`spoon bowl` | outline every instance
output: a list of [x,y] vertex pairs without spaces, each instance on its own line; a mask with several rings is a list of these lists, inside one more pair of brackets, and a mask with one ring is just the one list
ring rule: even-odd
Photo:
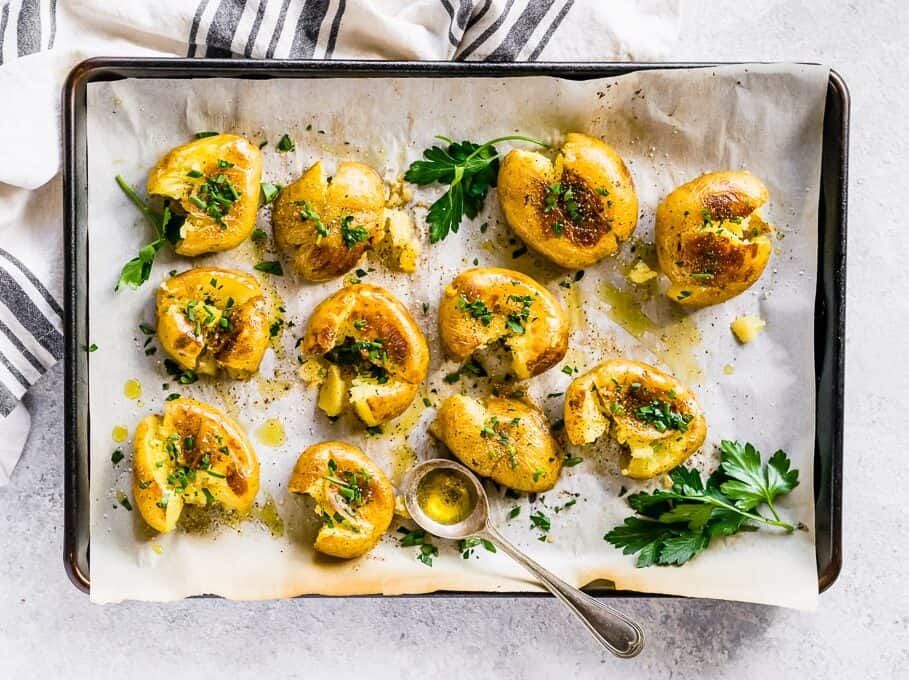
[[[435,459],[419,463],[409,471],[401,484],[405,507],[413,520],[424,530],[438,537],[450,539],[461,539],[473,536],[490,541],[532,573],[542,585],[554,595],[580,619],[599,643],[620,658],[634,657],[643,649],[644,637],[641,627],[622,613],[575,588],[547,570],[506,539],[489,521],[489,504],[485,489],[477,476],[466,467],[454,461],[445,459]],[[420,504],[419,492],[421,483],[432,471],[445,469],[475,492],[474,505],[464,513],[464,519],[451,523],[439,522],[428,514]]]

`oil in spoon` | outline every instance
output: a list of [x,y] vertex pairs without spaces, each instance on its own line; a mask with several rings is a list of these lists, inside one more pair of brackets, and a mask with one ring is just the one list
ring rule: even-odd
[[416,494],[417,503],[426,515],[440,524],[453,525],[462,522],[470,516],[477,504],[478,498],[473,484],[456,470],[449,468],[437,468],[427,473],[418,483]]

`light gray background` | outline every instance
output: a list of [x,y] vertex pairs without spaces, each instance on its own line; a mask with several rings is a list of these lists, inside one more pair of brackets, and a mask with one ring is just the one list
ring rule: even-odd
[[614,601],[642,622],[649,633],[648,647],[637,660],[620,662],[597,650],[585,633],[550,599],[395,599],[301,600],[247,604],[204,599],[163,605],[133,603],[96,607],[70,585],[62,568],[62,369],[52,370],[27,399],[34,421],[26,452],[8,488],[0,490],[0,678],[158,678],[219,668],[233,679],[259,677],[349,677],[363,672],[371,678],[496,677],[504,678],[597,677],[778,677],[890,678],[904,675],[909,667],[909,615],[903,499],[909,480],[903,433],[909,394],[906,360],[909,274],[903,259],[909,244],[902,208],[909,170],[906,117],[909,106],[909,4],[901,0],[866,2],[756,2],[692,0],[687,4],[680,44],[674,57],[681,60],[771,60],[816,61],[831,65],[844,75],[853,95],[848,299],[845,564],[838,583],[822,597],[818,613],[810,614],[722,602],[666,600]]

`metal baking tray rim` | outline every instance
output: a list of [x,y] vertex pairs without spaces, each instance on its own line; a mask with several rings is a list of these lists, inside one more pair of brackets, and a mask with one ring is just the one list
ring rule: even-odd
[[[498,77],[549,76],[573,79],[612,77],[640,70],[705,68],[747,64],[736,62],[595,62],[551,63],[407,62],[158,58],[118,58],[98,57],[81,62],[70,72],[62,91],[64,211],[65,405],[64,569],[74,586],[87,594],[90,588],[89,555],[88,463],[89,459],[88,368],[86,355],[78,349],[88,342],[82,335],[87,327],[86,268],[87,246],[79,229],[85,224],[86,168],[86,91],[88,83],[127,78],[181,78],[228,77],[249,79],[339,77]],[[843,418],[845,358],[846,247],[850,98],[843,76],[830,69],[824,123],[819,215],[818,280],[815,301],[816,427],[815,458],[815,527],[819,593],[825,592],[837,579],[842,568]],[[549,596],[542,592],[480,592],[440,591],[419,596],[510,597]],[[675,597],[664,595],[593,587],[584,590],[598,597]]]

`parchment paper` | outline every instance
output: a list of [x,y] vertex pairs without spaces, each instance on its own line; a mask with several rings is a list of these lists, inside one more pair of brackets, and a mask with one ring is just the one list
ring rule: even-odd
[[[534,583],[508,557],[479,549],[465,561],[451,542],[433,540],[441,551],[430,569],[416,559],[417,549],[397,546],[396,528],[413,526],[397,517],[383,542],[364,558],[342,563],[315,555],[310,545],[316,528],[306,503],[286,492],[286,483],[296,458],[310,443],[338,437],[359,446],[379,463],[396,483],[412,460],[446,454],[425,432],[435,409],[422,406],[422,395],[434,405],[456,390],[488,394],[487,380],[448,385],[441,379],[457,366],[443,357],[436,334],[436,308],[443,288],[458,272],[474,264],[510,267],[536,276],[567,306],[575,323],[566,364],[584,371],[607,357],[620,355],[661,365],[692,385],[708,417],[709,435],[702,452],[688,461],[706,471],[714,469],[719,439],[751,441],[768,457],[777,447],[788,451],[803,483],[778,504],[785,517],[808,528],[788,536],[771,529],[715,540],[708,550],[681,568],[635,568],[633,559],[605,542],[602,535],[632,513],[619,491],[649,489],[662,482],[639,483],[620,477],[615,448],[603,443],[569,450],[585,462],[564,470],[556,489],[534,500],[511,500],[493,488],[493,517],[508,536],[546,566],[577,586],[605,578],[619,588],[814,608],[817,597],[813,512],[814,386],[813,328],[821,140],[827,69],[807,66],[751,66],[637,74],[582,83],[549,78],[246,80],[127,80],[88,86],[90,339],[100,348],[90,355],[91,443],[91,598],[98,603],[131,599],[164,600],[205,593],[240,599],[278,598],[302,594],[420,593],[441,589],[503,591],[535,589]],[[367,282],[385,286],[406,303],[426,334],[433,354],[429,377],[411,409],[380,436],[367,436],[351,416],[332,424],[315,408],[316,394],[297,377],[295,344],[314,305],[344,284],[342,280],[318,285],[256,273],[283,301],[288,328],[263,363],[261,376],[246,383],[207,379],[181,387],[163,370],[163,351],[146,357],[139,322],[154,324],[153,292],[170,270],[210,264],[251,271],[254,263],[277,256],[248,242],[233,251],[190,261],[161,250],[150,281],[137,291],[113,292],[120,266],[151,238],[150,229],[113,181],[118,172],[143,192],[148,171],[161,155],[201,130],[233,132],[264,142],[265,179],[289,183],[320,157],[332,168],[342,158],[369,162],[392,184],[437,134],[479,142],[515,132],[557,143],[570,130],[603,137],[626,159],[636,184],[642,213],[635,237],[652,243],[654,211],[662,195],[709,170],[748,168],[764,180],[772,196],[763,213],[781,232],[775,253],[759,284],[727,303],[686,314],[658,294],[641,308],[654,325],[638,339],[610,317],[610,306],[600,294],[603,282],[632,290],[623,273],[632,251],[590,267],[581,280],[521,251],[501,216],[494,189],[482,214],[436,247],[425,241],[417,275],[392,274],[377,261],[363,261]],[[131,495],[131,444],[115,445],[110,434],[116,424],[132,430],[145,414],[160,412],[166,396],[175,391],[211,402],[235,417],[253,438],[261,463],[260,507],[272,498],[285,526],[280,537],[255,518],[211,531],[156,535],[117,502],[117,491]],[[561,393],[572,379],[557,366],[525,386],[554,422],[562,416]],[[767,329],[748,346],[739,346],[728,329],[732,319],[747,312],[766,319]],[[256,431],[270,417],[282,421],[287,441],[274,449],[261,443]],[[437,186],[416,191],[410,209],[423,230],[426,207],[443,191]],[[544,542],[527,517],[539,509],[551,518],[552,528]],[[123,384],[134,377],[144,388],[139,400],[125,398]],[[296,151],[279,155],[274,146],[285,132],[296,141]],[[258,226],[271,233],[269,210],[261,210]],[[116,447],[127,455],[117,466],[109,458]],[[505,519],[514,504],[521,508],[518,518]],[[578,494],[575,506],[555,512],[571,498]]]

